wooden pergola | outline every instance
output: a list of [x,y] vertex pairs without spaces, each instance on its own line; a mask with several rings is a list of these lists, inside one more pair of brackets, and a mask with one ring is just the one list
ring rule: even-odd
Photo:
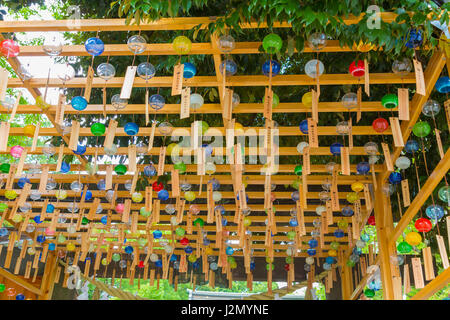
[[[340,277],[342,300],[358,299],[371,275],[365,269],[370,265],[378,265],[381,271],[384,299],[402,299],[401,270],[389,261],[397,255],[396,242],[450,168],[450,154],[448,150],[395,226],[389,197],[383,195],[383,187],[392,171],[387,163],[372,165],[369,175],[357,175],[356,163],[349,163],[348,174],[329,175],[325,165],[311,159],[310,173],[303,172],[299,189],[300,201],[289,205],[292,191],[280,191],[279,186],[291,184],[296,178],[293,164],[280,164],[276,175],[260,175],[263,164],[244,164],[244,171],[235,168],[239,164],[216,164],[216,171],[213,175],[198,174],[198,164],[187,164],[184,179],[193,185],[200,214],[193,216],[173,180],[169,182],[169,203],[176,204],[177,211],[173,216],[166,213],[161,202],[147,189],[142,191],[144,198],[142,203],[131,202],[132,192],[124,189],[123,184],[137,179],[147,164],[138,164],[124,175],[111,174],[114,165],[100,163],[96,174],[87,174],[85,167],[98,156],[106,154],[104,147],[87,147],[84,155],[77,155],[80,164],[72,164],[70,173],[59,173],[60,164],[41,164],[41,173],[26,174],[31,184],[29,188],[13,188],[19,196],[14,200],[3,199],[9,185],[12,189],[20,175],[15,175],[18,165],[11,165],[11,172],[0,176],[7,183],[0,190],[0,195],[8,207],[1,219],[12,224],[4,267],[0,269],[0,275],[44,299],[51,299],[53,286],[63,272],[57,261],[59,250],[65,250],[67,244],[74,244],[76,249],[65,254],[73,259],[73,265],[79,264],[85,276],[93,275],[99,277],[112,272],[112,279],[117,275],[111,261],[112,253],[124,253],[124,239],[133,246],[134,254],[120,278],[167,279],[176,286],[180,274],[188,272],[182,261],[177,272],[169,262],[169,256],[152,235],[155,230],[168,231],[167,239],[181,259],[186,259],[186,254],[179,240],[186,236],[202,264],[205,280],[214,286],[214,272],[208,269],[206,246],[201,243],[201,230],[191,222],[199,217],[205,221],[203,229],[211,243],[211,255],[219,257],[219,265],[231,284],[234,277],[229,263],[221,260],[228,245],[235,249],[233,256],[242,257],[246,271],[249,287],[252,281],[252,273],[249,268],[251,249],[254,257],[285,258],[289,231],[295,231],[295,259],[287,273],[288,291],[292,291],[294,281],[301,282],[294,275],[294,266],[302,269],[312,231],[317,229],[312,223],[318,219],[322,222],[316,259],[308,276],[310,286],[325,257],[329,256],[330,244],[335,241],[340,243],[336,263],[325,277],[320,277],[329,292],[336,277]],[[80,20],[75,29],[70,21],[0,21],[0,33],[31,32],[78,32],[165,31],[188,30],[201,24],[204,29],[212,17],[162,19],[156,22],[126,25],[123,19]],[[227,103],[224,92],[224,80],[219,69],[223,56],[216,43],[217,36],[213,35],[210,42],[193,44],[189,55],[209,55],[214,62],[216,76],[198,76],[183,80],[183,87],[216,87],[219,93],[221,103],[206,103],[198,109],[189,111],[192,115],[215,114],[222,118]],[[436,47],[423,72],[426,94],[415,93],[409,104],[409,120],[400,121],[400,137],[406,142],[447,61],[445,53]],[[340,209],[348,203],[346,199],[353,183],[360,182],[366,186],[357,203],[357,214],[351,217],[343,217],[339,210],[330,208],[321,216],[316,215],[316,208],[322,204],[319,199],[320,186],[327,180],[333,182]],[[265,75],[239,75],[226,77],[226,87],[315,86],[318,81],[304,74],[278,75],[269,81]],[[45,114],[54,126],[47,128],[38,128],[36,135],[43,137],[61,137],[64,142],[56,151],[59,156],[72,155],[71,134],[62,135],[61,125],[55,123],[62,106],[51,105],[44,110],[37,104],[17,106],[16,114]],[[38,189],[49,177],[61,185],[77,181],[84,185],[84,191],[91,190],[93,199],[87,202],[80,192],[67,190],[67,200],[55,200],[57,190],[40,190],[42,198],[31,202],[32,210],[24,214],[21,223],[14,222],[13,217],[29,195],[30,189]],[[24,81],[20,77],[8,79],[7,88],[26,88],[35,99],[44,95],[39,88],[85,88],[89,81],[85,75],[63,83],[60,79],[34,78]],[[376,252],[371,244],[368,258],[353,268],[345,264],[371,214],[375,216],[378,243]],[[142,118],[146,113],[146,103],[130,104],[118,111],[109,104],[90,104],[81,113],[66,105],[64,115],[111,115],[132,114]],[[233,185],[233,191],[221,191],[225,210],[232,213],[226,227],[216,224],[218,213],[211,212],[210,193],[207,181],[214,177],[223,185]],[[416,74],[412,72],[405,76],[387,72],[369,74],[370,85],[416,85]],[[240,203],[236,196],[236,174],[245,183],[252,213],[250,226],[244,226]],[[450,282],[450,272],[448,268],[418,292],[412,299],[427,299]],[[324,74],[319,77],[320,86],[361,84],[365,81],[348,74]],[[156,76],[147,81],[136,76],[132,87],[173,87],[173,76]],[[177,55],[171,43],[150,43],[140,55],[163,56]],[[289,114],[313,112],[312,107],[299,102],[281,102],[272,112]],[[351,130],[352,136],[383,136],[389,141],[393,135],[392,128],[378,134],[372,127],[354,123]],[[236,42],[231,55],[260,54],[261,42]],[[397,113],[398,109],[385,110],[380,101],[360,101],[357,112]],[[106,81],[94,75],[91,88],[121,88],[126,77],[118,76]],[[320,101],[317,106],[317,115],[349,111],[340,102]],[[265,113],[264,103],[240,103],[231,114]],[[133,55],[125,44],[105,44],[104,56],[126,56]],[[341,47],[338,40],[329,40],[322,52],[337,52],[345,54],[357,51],[356,47]],[[60,56],[89,56],[83,45],[65,45]],[[310,158],[332,158],[329,145],[308,148]],[[297,126],[278,126],[278,136],[305,136],[306,142],[309,136],[301,132]],[[21,46],[20,57],[45,56],[42,46]],[[114,196],[111,202],[105,200],[107,190],[92,189],[102,179],[110,179]],[[276,198],[280,200],[272,217],[267,212],[271,184],[276,184]],[[163,109],[156,111],[150,108],[148,114],[180,114],[180,104],[166,104]],[[13,272],[9,272],[14,243],[25,238]],[[149,125],[139,129],[139,140],[163,135]],[[295,146],[278,147],[279,156],[302,157]],[[317,127],[317,137],[337,135],[334,124]],[[224,118],[224,127],[209,128],[205,136],[225,135],[230,121]],[[177,236],[170,219],[178,215],[180,225],[188,231],[184,237]],[[176,127],[173,132],[174,137],[194,135],[193,127]],[[346,221],[349,225],[343,238],[336,238],[337,221]],[[348,149],[349,156],[367,156],[363,146],[354,146]],[[289,226],[291,207],[297,207],[298,228]],[[26,227],[37,214],[42,221],[33,232],[28,233]],[[46,227],[57,231],[42,244],[36,241],[39,235],[44,235]],[[393,146],[390,153],[392,164],[400,156],[403,146]],[[158,269],[149,259],[151,253],[159,254],[164,266]],[[24,147],[27,155],[43,155],[43,147]],[[45,265],[40,288],[34,283],[40,263]],[[25,136],[25,128],[13,127],[9,129],[9,136]],[[76,138],[93,136],[88,126],[79,128]],[[270,266],[267,274],[268,288],[267,299],[274,298],[271,290],[272,270]],[[21,65],[19,59],[9,57],[8,62],[17,74]],[[173,164],[168,159],[162,170],[179,176]],[[102,214],[94,214],[99,203],[107,214],[107,224],[101,223]],[[383,11],[381,18],[386,22],[393,22],[397,14]],[[245,136],[258,135],[262,127],[246,127]],[[27,241],[30,237],[37,252],[33,258],[27,252]],[[138,213],[143,206],[152,207],[152,215],[147,218]],[[151,146],[145,154],[161,156],[161,147]],[[118,147],[116,155],[130,156],[130,147]],[[20,171],[27,171],[37,166],[22,160]],[[227,155],[228,146],[213,149],[213,154]],[[127,136],[122,126],[113,131],[113,137]],[[268,27],[263,24],[252,23],[241,26],[248,29]],[[360,17],[348,16],[343,23],[350,24],[358,22]],[[115,213],[116,203],[125,203],[124,213]],[[48,202],[55,206],[55,214],[45,214]],[[66,213],[76,201],[79,209],[77,213]],[[57,213],[65,211],[66,222],[58,221]],[[76,226],[76,233],[68,233],[69,221]],[[143,237],[149,242],[142,247],[135,241]],[[273,28],[290,28],[289,23],[275,24]],[[56,235],[65,235],[66,241],[56,242]],[[245,156],[257,151],[245,146]],[[27,261],[24,275],[20,271],[22,261]],[[264,222],[274,218],[270,230]],[[268,230],[273,233],[272,241],[266,239]],[[49,243],[56,244],[56,251],[49,250]],[[9,154],[12,146],[8,146],[1,154]],[[11,113],[0,105],[0,113]],[[305,45],[304,53],[314,51]],[[110,265],[101,265],[103,257]],[[144,261],[144,268],[138,267],[139,261]],[[181,152],[190,152],[190,148],[182,148]],[[62,282],[67,285],[68,272]],[[88,219],[88,224],[82,224],[83,217]],[[224,240],[232,240],[227,246]],[[222,230],[230,231],[227,236]]]

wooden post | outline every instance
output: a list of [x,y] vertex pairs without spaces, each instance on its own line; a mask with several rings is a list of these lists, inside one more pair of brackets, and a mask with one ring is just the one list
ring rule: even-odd
[[383,296],[384,300],[393,300],[394,298],[393,280],[390,262],[390,253],[392,250],[392,246],[389,246],[389,235],[393,229],[392,215],[389,197],[385,196],[382,191],[382,181],[380,177],[377,180],[378,187],[375,193],[375,200],[376,198],[374,209],[377,234],[380,262],[381,279],[383,286]]
[[342,264],[341,280],[342,300],[350,300],[353,292],[353,283],[351,267],[347,266],[346,261],[342,261],[343,265]]
[[57,272],[57,258],[54,252],[51,252],[48,256],[47,261],[45,267],[41,285],[41,295],[38,296],[38,300],[51,300],[52,295],[56,276]]

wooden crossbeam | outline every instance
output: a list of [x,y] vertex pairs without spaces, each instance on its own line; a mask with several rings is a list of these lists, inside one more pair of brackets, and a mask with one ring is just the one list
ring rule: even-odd
[[[322,147],[317,148],[313,148],[309,151],[311,156],[333,156],[330,152],[330,147]],[[296,147],[279,147],[279,156],[298,156],[299,154]],[[104,149],[99,149],[92,147],[87,147],[84,155],[95,155],[97,149],[99,156],[105,155]],[[367,155],[363,147],[355,147],[350,151],[350,155]],[[116,155],[128,155],[128,148],[124,147],[118,147],[117,150]],[[27,154],[43,154],[42,149],[43,148],[37,147],[35,151],[30,151],[30,147],[25,147],[27,150]],[[218,151],[221,151],[223,156],[225,154],[225,148],[213,148],[213,155],[217,154]],[[147,155],[159,155],[159,148],[153,148]],[[73,154],[72,150],[67,147],[63,149],[63,154]],[[258,149],[256,148],[247,148],[247,146],[244,150],[246,155],[250,154],[249,151],[251,149]],[[12,148],[8,147],[6,152],[4,151],[0,152],[0,154],[10,154],[10,149]],[[180,154],[183,154],[183,152],[188,152],[188,148],[180,148]],[[252,152],[258,152],[253,150]]]
[[[177,55],[179,54],[173,49],[172,43],[149,43],[144,51],[138,55],[146,56],[149,55],[154,56]],[[235,48],[229,54],[260,54],[259,48],[263,42],[235,42]],[[216,55],[220,55],[221,53],[217,46],[211,46],[211,43],[192,43],[192,49],[186,54],[189,55],[209,54]],[[104,50],[102,55],[107,56],[126,56],[133,55],[126,44],[105,44]],[[90,56],[83,45],[67,45],[62,47],[62,51],[60,56]],[[326,47],[321,50],[321,52],[354,52],[353,48],[344,45],[342,48],[339,44],[339,40],[328,40]],[[33,57],[46,55],[42,46],[20,46],[20,56],[29,56]],[[307,42],[302,53],[310,53],[315,52],[309,46]],[[295,48],[294,52],[298,52]]]
[[[264,165],[262,164],[246,164],[245,169],[245,173],[260,173]],[[297,165],[293,164],[280,164],[278,167],[278,173],[292,173]],[[318,173],[323,173],[327,172],[325,165],[315,164],[310,166],[311,172]],[[216,164],[216,173],[230,173],[230,165],[224,165]],[[71,168],[73,172],[79,171],[83,171],[87,168],[79,164],[71,164]],[[186,172],[196,172],[198,167],[194,164],[186,164]],[[374,165],[375,172],[380,172],[384,170],[383,165]],[[98,167],[98,172],[105,172],[107,165],[101,164]],[[35,164],[24,164],[24,170],[35,168]],[[56,171],[56,164],[48,164],[49,171]],[[357,173],[356,166],[358,165],[354,164],[349,166],[352,173]],[[164,168],[168,171],[171,171],[175,168],[170,164],[166,164]],[[137,167],[141,172],[147,164],[138,164]],[[71,176],[68,174],[64,174],[64,176]],[[31,177],[34,178],[33,174]]]
[[[370,73],[370,85],[383,84],[410,84],[415,83],[415,73],[410,73],[402,77],[393,73]],[[263,75],[241,75],[227,77],[227,84],[231,87],[242,87],[267,86],[267,77]],[[316,85],[316,80],[304,74],[298,75],[278,75],[272,79],[272,86],[299,86]],[[359,79],[349,74],[323,74],[320,78],[320,85],[340,85],[359,84]],[[154,77],[147,81],[138,77],[133,81],[133,88],[144,87],[172,87],[173,76],[160,76]],[[218,87],[222,85],[215,76],[197,76],[185,80],[183,85],[191,87]],[[48,87],[65,88],[84,88],[86,83],[86,78],[82,77],[77,77],[64,83],[59,79],[51,78],[48,82]],[[121,88],[124,82],[124,77],[114,77],[106,82],[98,77],[94,77],[92,84],[92,88]],[[27,85],[32,88],[38,88],[47,86],[47,78],[34,78],[27,81]],[[24,87],[24,83],[19,79],[15,78],[11,78],[8,82],[8,88],[20,88]]]
[[[264,199],[264,192],[247,192],[248,196],[253,199]],[[278,199],[291,199],[291,192],[280,192],[276,194]],[[222,192],[222,199],[234,199],[236,195],[232,192]],[[105,197],[105,191],[97,191],[92,191],[93,197]],[[118,198],[130,198],[129,192],[125,191],[121,192],[119,191]],[[44,197],[54,197],[56,192],[55,190],[51,190],[53,191],[48,191],[41,195]],[[74,197],[79,198],[80,196],[75,192],[67,190],[68,197]],[[311,193],[310,199],[318,199],[318,193]],[[199,199],[205,199],[207,194],[203,194],[196,197]],[[6,190],[0,190],[0,195],[4,195]],[[171,197],[173,197],[170,190],[169,195]],[[14,191],[19,191],[18,189]],[[253,210],[253,204],[252,207]]]
[[[372,183],[372,181],[368,176],[356,175],[352,175],[348,176],[340,176],[337,182],[340,185],[349,185],[355,182]],[[274,175],[271,182],[279,185],[290,184],[294,180],[294,176],[290,175],[278,175]],[[243,175],[243,181],[249,181],[250,184],[255,185],[264,185],[265,182],[264,175]],[[327,176],[325,175],[310,175],[308,178],[308,185],[321,185],[326,180]],[[74,177],[79,176],[75,174],[73,175],[57,174],[51,177],[56,178],[62,181],[74,181]],[[202,177],[195,175],[187,175],[182,178],[192,184],[199,184]],[[232,177],[229,175],[216,175],[216,177],[220,179],[221,184],[228,185],[233,183]],[[134,174],[127,175],[113,176],[115,178],[114,182],[119,183],[123,183],[133,178]],[[105,178],[99,174],[97,179],[94,180],[88,177],[80,177],[80,182],[96,181],[98,179]],[[290,198],[291,192],[280,191],[276,193],[281,197],[285,197]],[[222,191],[222,197],[226,197],[230,196],[234,198],[234,193],[230,191]],[[247,193],[250,198],[264,192],[252,191],[248,191]],[[117,194],[121,197],[130,195],[129,191],[118,191]],[[97,192],[100,197],[106,191],[93,190],[92,192],[94,197],[97,196]],[[40,178],[40,174],[34,174],[27,177],[30,179],[36,180]],[[41,194],[44,195],[49,195],[57,191],[54,190],[47,190]],[[69,196],[77,194],[75,191],[67,190]],[[6,177],[6,174],[0,174],[0,177]],[[203,193],[198,197],[206,197]],[[315,196],[319,193],[310,192]],[[21,189],[17,189],[19,194]],[[5,190],[0,190],[0,192],[5,192]],[[64,178],[68,175],[69,179]],[[170,180],[167,184],[171,184]]]
[[[311,107],[307,107],[302,103],[285,103],[281,102],[277,107],[273,109],[272,113],[298,113],[311,112]],[[108,103],[106,109],[107,114],[145,114],[145,104],[128,104],[126,108],[117,110]],[[263,113],[263,103],[241,103],[233,109],[233,114],[254,113]],[[340,112],[346,112],[349,110],[340,102],[319,102],[318,109],[319,113]],[[361,103],[361,112],[386,112],[397,111],[397,108],[389,109],[384,108],[380,101],[366,101]],[[221,104],[207,103],[200,108],[195,110],[189,110],[193,114],[217,114],[222,113]],[[65,110],[65,114],[103,114],[103,105],[89,104],[86,109],[81,112],[69,107]],[[166,114],[180,114],[180,104],[166,104],[162,110],[156,110],[150,108],[149,114],[161,114],[162,111]],[[43,111],[35,105],[18,105],[17,114],[33,114]],[[52,106],[47,110],[49,114],[56,114],[56,106]],[[7,113],[7,111],[4,107],[0,106],[0,112]]]
[[[80,32],[93,31],[146,31],[169,30],[190,30],[200,24],[202,29],[207,28],[208,24],[215,21],[217,17],[177,17],[175,18],[161,18],[156,21],[146,22],[142,22],[138,25],[132,20],[128,26],[125,22],[125,19],[91,19],[38,21],[0,21],[0,32],[6,33],[11,32],[43,32],[66,31],[76,31]],[[343,23],[348,25],[357,23],[362,19],[365,14],[358,16],[350,15],[341,17]],[[266,22],[256,22],[243,23],[239,26],[244,29],[267,28]],[[397,14],[390,12],[380,12],[380,18],[386,23],[390,23],[396,20]],[[274,22],[272,28],[290,28],[291,24],[284,22]]]
[[4,277],[9,280],[17,284],[27,290],[35,294],[40,295],[42,290],[38,288],[33,285],[24,279],[17,276],[2,268],[0,268],[0,276]]
[[[351,128],[353,136],[362,135],[392,135],[391,128],[381,133],[375,131],[372,126],[355,126]],[[281,126],[277,128],[280,136],[308,136],[304,134],[299,130],[298,126],[292,127],[287,127]],[[265,129],[262,127],[246,127],[244,132],[242,131],[235,131],[235,136],[251,136],[260,135],[259,131]],[[336,135],[336,126],[320,126],[318,129],[318,136],[332,136]],[[191,127],[176,127],[172,132],[172,136],[191,136]],[[225,136],[226,129],[222,127],[210,127],[208,131],[203,136],[216,136],[220,135]],[[39,136],[59,136],[60,134],[56,128],[39,128]],[[20,136],[25,135],[25,128],[14,127],[10,129],[10,136]],[[94,136],[90,128],[84,127],[79,129],[79,137],[88,136]],[[137,136],[149,136],[151,132],[151,127],[144,127],[139,129]],[[124,136],[128,136],[123,127],[116,128],[115,137]],[[159,130],[155,130],[155,136],[163,136]]]
[[440,290],[446,287],[450,282],[450,268],[447,268],[436,277],[410,299],[411,300],[426,300],[428,299],[434,294]]

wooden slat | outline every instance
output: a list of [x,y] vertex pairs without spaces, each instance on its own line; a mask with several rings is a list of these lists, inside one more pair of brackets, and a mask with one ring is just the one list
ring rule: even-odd
[[[403,77],[393,73],[370,73],[370,80],[371,84],[410,84],[415,83],[415,77],[413,72]],[[241,76],[233,76],[227,77],[227,85],[233,87],[247,87],[260,86],[265,87],[267,84],[267,77],[263,75],[243,75]],[[308,76],[300,74],[301,75],[279,75],[273,78],[272,82],[273,86],[300,86],[315,85],[316,81]],[[350,74],[323,74],[321,77],[321,85],[345,85],[358,84],[359,80]],[[165,76],[154,77],[147,81],[138,77],[134,79],[133,88],[154,87],[172,87],[172,77]],[[220,84],[215,76],[198,76],[185,80],[183,85],[191,87],[218,87],[222,85]],[[66,88],[84,88],[87,79],[83,77],[77,77],[68,81],[63,84],[60,79],[50,78],[48,82],[48,87],[64,88],[64,84]],[[94,77],[92,87],[95,88],[121,88],[124,81],[124,77],[115,77],[105,82],[102,78]],[[27,85],[32,88],[39,88],[47,86],[47,78],[34,78],[27,81]],[[23,88],[24,84],[20,79],[10,78],[8,84],[8,88]]]

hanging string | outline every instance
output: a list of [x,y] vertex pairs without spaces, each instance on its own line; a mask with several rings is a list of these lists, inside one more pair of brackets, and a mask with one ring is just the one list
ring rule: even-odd
[[[132,63],[132,65],[133,67],[135,62],[136,56],[136,52],[134,52]],[[141,31],[140,29],[138,35],[140,36],[141,35]]]

